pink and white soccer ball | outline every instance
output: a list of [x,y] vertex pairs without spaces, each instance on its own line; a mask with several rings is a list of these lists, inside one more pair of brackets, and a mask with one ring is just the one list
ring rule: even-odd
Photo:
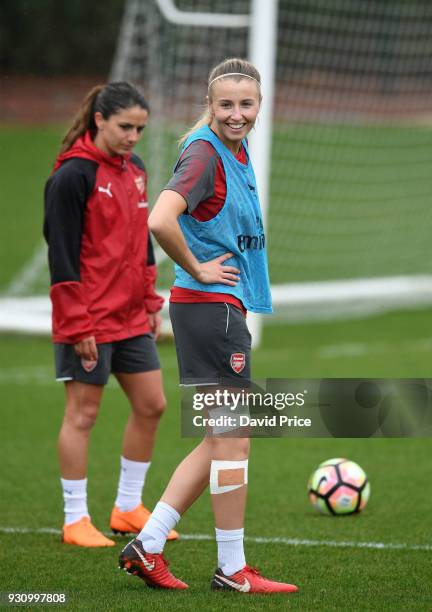
[[370,497],[370,484],[367,476],[363,469],[355,462],[342,458],[333,458],[321,463],[311,476],[308,483],[308,496],[313,506],[322,513],[333,515],[347,515],[357,513],[364,509]]

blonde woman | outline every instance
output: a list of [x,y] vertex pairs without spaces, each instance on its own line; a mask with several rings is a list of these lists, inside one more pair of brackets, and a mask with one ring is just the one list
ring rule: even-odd
[[[165,251],[176,263],[176,279],[171,292],[170,314],[175,337],[181,384],[200,386],[200,390],[220,388],[240,388],[247,385],[250,377],[251,340],[246,324],[246,310],[264,313],[271,313],[271,301],[263,226],[254,174],[248,152],[246,137],[255,124],[261,103],[260,74],[250,63],[240,59],[229,59],[216,66],[210,74],[208,85],[208,110],[183,140],[183,147],[173,177],[159,197],[149,219],[150,228]],[[211,590],[226,590],[241,593],[297,592],[297,586],[267,579],[246,563],[243,545],[243,528],[246,503],[249,439],[240,437],[215,435],[207,437],[180,463],[146,525],[137,538],[127,545],[120,555],[120,567],[138,576],[150,585],[170,589],[186,589],[188,585],[170,572],[162,553],[168,535],[182,515],[209,485],[215,522],[218,554],[218,567],[211,582]]]

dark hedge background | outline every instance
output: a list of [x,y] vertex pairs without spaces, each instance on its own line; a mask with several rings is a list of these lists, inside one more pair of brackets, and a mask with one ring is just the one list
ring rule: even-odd
[[107,74],[111,66],[124,7],[124,0],[0,0],[0,69],[3,75],[16,75],[65,76],[74,74],[85,75],[94,75]]

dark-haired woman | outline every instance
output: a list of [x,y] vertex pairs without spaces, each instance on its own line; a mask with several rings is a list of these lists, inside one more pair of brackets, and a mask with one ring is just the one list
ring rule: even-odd
[[[141,137],[148,120],[149,106],[140,91],[129,83],[119,82],[95,87],[86,96],[72,126],[66,134],[52,174],[46,184],[44,235],[48,244],[51,289],[53,337],[57,380],[64,381],[66,404],[58,444],[65,513],[63,539],[65,543],[88,547],[115,545],[91,523],[87,502],[87,462],[89,435],[97,417],[105,385],[112,372],[131,404],[131,412],[124,433],[120,475],[116,500],[111,514],[110,525],[114,532],[138,533],[149,517],[149,511],[141,504],[142,490],[151,459],[156,432],[165,404],[161,373],[155,342],[160,330],[162,299],[155,291],[156,267],[147,222],[146,172],[141,159],[131,152]],[[170,538],[175,539],[178,535],[171,531]]]

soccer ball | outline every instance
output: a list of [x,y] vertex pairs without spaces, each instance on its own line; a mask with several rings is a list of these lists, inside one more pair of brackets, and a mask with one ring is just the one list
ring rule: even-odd
[[367,476],[361,467],[352,461],[342,458],[333,458],[320,464],[311,476],[308,485],[308,495],[313,506],[322,513],[333,515],[345,515],[357,513],[364,509],[370,496],[370,485]]

